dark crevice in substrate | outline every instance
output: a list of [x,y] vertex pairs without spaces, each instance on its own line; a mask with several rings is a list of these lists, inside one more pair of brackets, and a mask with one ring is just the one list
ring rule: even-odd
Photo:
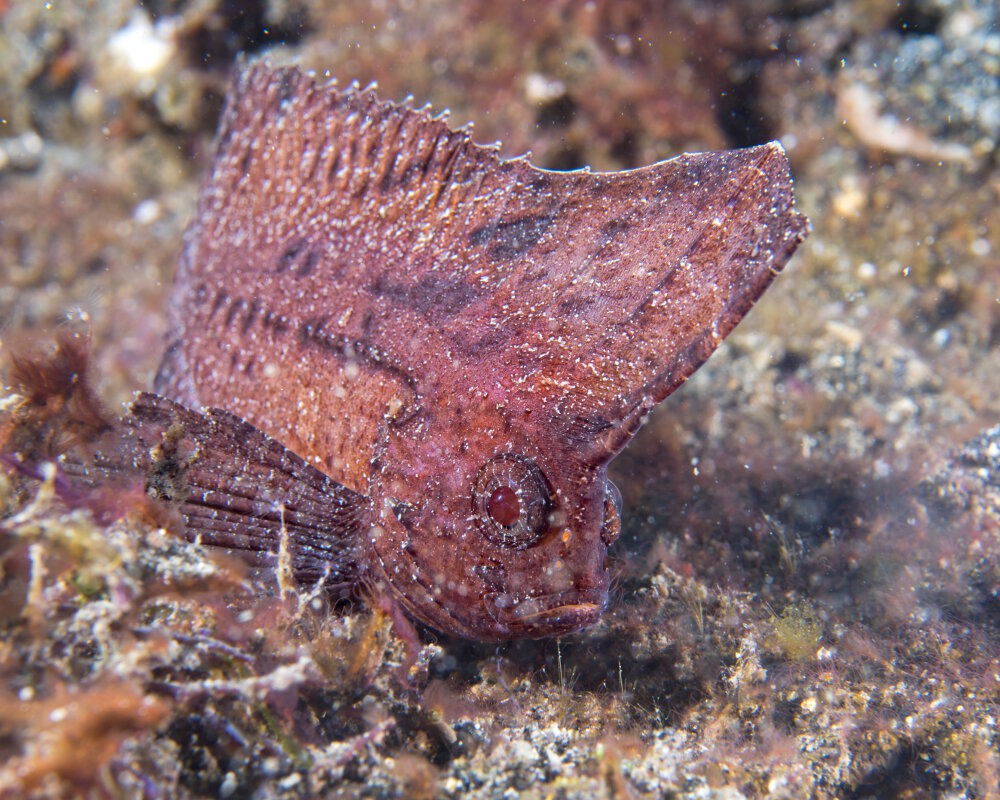
[[812,17],[820,13],[830,10],[834,4],[828,0],[793,0],[789,2],[777,4],[772,14],[768,15],[773,19],[788,22],[795,22]]
[[720,94],[716,108],[716,118],[729,146],[733,148],[748,147],[765,143],[774,138],[774,132],[770,123],[762,111],[760,101],[761,83],[760,79],[764,63],[762,59],[750,56],[743,63],[733,68],[731,82]]
[[872,770],[857,784],[846,791],[844,795],[848,800],[864,800],[875,797],[885,800],[902,798],[937,797],[944,788],[924,769],[928,762],[923,759],[917,745],[911,742],[901,742],[896,752],[888,757],[886,764]]
[[568,94],[563,94],[540,105],[535,116],[536,127],[543,129],[561,129],[568,126],[576,114],[576,103]]
[[174,719],[165,735],[177,744],[182,784],[185,788],[198,794],[218,796],[224,777],[235,765],[231,751],[233,744],[221,735],[217,725],[208,718],[196,713]]
[[244,3],[233,0],[222,0],[214,15],[209,17],[206,24],[190,33],[186,38],[184,44],[192,60],[217,68],[226,69],[239,53],[253,54],[264,48],[279,45],[293,45],[302,41],[311,29],[305,10],[297,7],[279,20],[268,18],[268,4],[262,0]]
[[932,35],[936,34],[943,20],[943,15],[928,8],[926,4],[910,0],[903,3],[898,13],[892,21],[892,28],[905,35]]

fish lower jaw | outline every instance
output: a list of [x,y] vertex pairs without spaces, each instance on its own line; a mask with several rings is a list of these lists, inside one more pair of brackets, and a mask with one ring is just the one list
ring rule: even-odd
[[483,597],[483,603],[490,615],[498,624],[497,638],[539,638],[569,633],[595,624],[600,618],[607,604],[607,591],[602,588],[582,591],[575,589],[558,593],[515,598],[503,593],[488,594]]

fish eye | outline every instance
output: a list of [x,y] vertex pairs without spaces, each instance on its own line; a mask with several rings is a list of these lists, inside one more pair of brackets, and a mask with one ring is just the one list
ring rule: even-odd
[[474,484],[472,500],[475,517],[483,534],[494,543],[511,548],[522,549],[535,544],[548,529],[553,509],[552,491],[543,473],[532,460],[512,454],[495,456],[481,468]]

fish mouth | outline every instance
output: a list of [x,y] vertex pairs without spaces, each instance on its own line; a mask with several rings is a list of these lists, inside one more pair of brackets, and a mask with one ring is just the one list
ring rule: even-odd
[[600,590],[571,590],[558,593],[519,598],[502,592],[485,594],[482,601],[490,616],[511,635],[522,637],[540,637],[564,634],[590,626],[599,620],[607,604],[607,593]]

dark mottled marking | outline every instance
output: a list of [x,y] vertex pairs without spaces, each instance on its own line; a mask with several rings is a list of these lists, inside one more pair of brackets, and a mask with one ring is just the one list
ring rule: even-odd
[[339,169],[341,156],[341,152],[338,148],[335,152],[327,174],[327,182],[329,183],[333,182]]
[[514,220],[488,224],[473,230],[469,235],[469,244],[475,247],[490,244],[488,252],[492,260],[509,260],[524,254],[536,245],[555,219],[555,214],[529,216]]
[[435,146],[429,149],[427,153],[414,165],[419,168],[422,179],[427,179],[434,161],[434,157],[436,152],[436,143]]
[[[352,339],[340,334],[327,331],[326,326],[330,320],[328,316],[312,318],[301,322],[295,331],[301,347],[313,347],[321,352],[341,360],[349,359],[359,361],[399,379],[416,393],[416,384],[411,375],[404,369],[388,361],[380,350],[367,339]],[[396,417],[396,421],[402,423],[409,419],[410,415],[404,414]]]
[[411,162],[401,170],[396,180],[396,185],[401,189],[405,190],[422,171],[420,164]]
[[602,225],[599,231],[599,240],[602,244],[606,244],[628,233],[633,224],[625,218],[619,218],[613,219]]
[[213,318],[218,311],[228,302],[229,298],[228,294],[223,291],[219,291],[216,295],[209,314],[209,319]]
[[320,259],[320,251],[316,248],[310,248],[300,262],[296,270],[296,277],[300,278],[304,278],[311,275]]
[[265,328],[269,329],[272,327],[277,315],[272,311],[266,309],[262,316],[262,324]]
[[525,284],[537,284],[546,285],[551,279],[551,266],[544,262],[537,262],[531,267],[524,270],[521,277]]
[[249,168],[252,157],[251,151],[247,150],[240,159],[239,173],[244,176],[249,173]]
[[615,426],[615,421],[604,415],[595,415],[587,416],[577,415],[575,422],[576,426],[581,429],[586,431],[591,438],[595,437],[599,434]]
[[366,201],[371,189],[371,173],[366,170],[360,171],[362,176],[354,190],[351,196],[353,202],[363,205]]
[[432,163],[433,151],[429,153],[410,160],[401,170],[398,176],[397,184],[400,188],[405,189],[412,183],[427,179],[428,171]]
[[[440,177],[440,188],[442,189],[449,184],[456,180],[453,175],[456,165],[460,160],[459,158],[460,148],[451,148],[447,154],[445,163],[442,166]],[[450,137],[446,137],[446,144],[450,143]]]
[[475,339],[464,337],[455,340],[454,344],[456,348],[462,355],[470,357],[479,357],[487,353],[501,349],[512,338],[516,336],[518,332],[513,329],[494,329]]
[[576,293],[564,298],[558,303],[557,307],[561,315],[571,316],[575,315],[588,308],[592,307],[597,301],[592,296],[581,293]]
[[322,344],[328,338],[323,335],[324,329],[330,318],[328,314],[324,316],[314,317],[306,319],[298,325],[297,332],[297,338],[302,343],[313,342]]
[[479,297],[480,292],[477,287],[469,284],[462,276],[435,272],[428,272],[416,284],[400,283],[392,283],[380,277],[369,286],[369,290],[372,294],[388,299],[395,305],[404,305],[426,315],[447,317],[452,316],[463,309]]
[[388,193],[396,182],[396,170],[399,159],[399,152],[393,154],[391,161],[383,174],[379,184],[379,191],[384,194]]
[[349,161],[353,170],[357,169],[358,160],[357,159],[358,143],[356,135],[351,135],[348,141],[348,145]]
[[244,300],[238,298],[233,300],[227,312],[225,320],[225,327],[228,329],[232,324],[239,313],[246,305]]
[[375,316],[373,311],[369,309],[364,312],[361,324],[361,329],[366,340],[373,337],[373,331],[375,323]]
[[241,331],[244,335],[248,333],[254,322],[261,308],[259,301],[255,299],[250,302],[241,325]]
[[534,192],[539,194],[547,192],[549,190],[551,183],[549,176],[545,175],[541,175],[532,180],[529,186]]
[[279,258],[275,270],[275,274],[281,274],[290,269],[305,246],[304,241],[298,240],[287,246]]
[[290,328],[290,323],[287,317],[279,314],[273,319],[271,327],[275,335],[279,336],[287,332]]

